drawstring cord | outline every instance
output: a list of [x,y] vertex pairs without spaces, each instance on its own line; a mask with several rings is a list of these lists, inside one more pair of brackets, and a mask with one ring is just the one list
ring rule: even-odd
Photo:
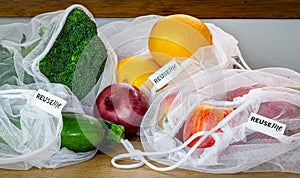
[[[141,167],[141,166],[146,165],[154,170],[159,171],[169,171],[177,168],[183,164],[192,154],[203,141],[205,139],[210,135],[210,136],[215,137],[211,134],[217,130],[218,129],[213,129],[209,131],[204,131],[198,132],[196,133],[180,146],[173,148],[175,149],[159,152],[143,152],[140,150],[134,149],[133,145],[127,140],[122,139],[121,142],[127,151],[128,153],[118,155],[112,158],[111,163],[114,167],[124,169],[129,169]],[[146,157],[144,156],[155,156],[164,155],[178,151],[183,149],[191,142],[199,136],[202,136],[198,141],[187,153],[181,160],[174,164],[170,166],[166,167],[158,167],[152,164],[144,158]],[[126,158],[130,158],[134,160],[140,161],[140,162],[127,165],[125,164],[119,164],[115,162],[118,160],[123,159]]]

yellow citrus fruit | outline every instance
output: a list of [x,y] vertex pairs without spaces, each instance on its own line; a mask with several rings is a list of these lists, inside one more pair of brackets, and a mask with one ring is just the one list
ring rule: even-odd
[[199,19],[188,15],[182,14],[176,14],[174,15],[167,16],[157,21],[154,25],[150,33],[148,43],[148,47],[151,54],[155,61],[161,66],[165,64],[173,58],[182,59],[191,58],[195,58],[193,55],[200,47],[207,46],[212,44],[212,37],[210,32],[206,25]]
[[141,75],[134,80],[132,84],[137,87],[139,88],[142,84],[144,84],[146,80],[147,80],[149,76],[153,74],[153,72],[147,72],[149,73],[145,73]]
[[122,82],[129,83],[139,88],[146,81],[149,76],[159,69],[159,66],[151,57],[142,55],[134,55],[136,56],[131,56],[123,59],[118,62],[117,69],[117,82]]

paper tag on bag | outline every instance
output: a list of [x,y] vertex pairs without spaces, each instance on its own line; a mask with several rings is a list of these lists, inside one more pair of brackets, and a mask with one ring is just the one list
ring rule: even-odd
[[153,83],[156,90],[158,90],[162,88],[171,81],[183,70],[181,66],[178,64],[176,60],[171,60],[150,76],[149,75],[149,80]]
[[33,105],[47,112],[56,116],[61,114],[62,110],[66,104],[67,102],[67,101],[52,94],[48,92],[41,89],[39,89],[34,96],[32,103],[32,105]]
[[278,133],[282,135],[284,134],[286,127],[286,125],[277,121],[273,120],[263,116],[253,113],[252,112],[248,120],[248,127],[253,130],[260,132],[273,137],[277,137],[275,136],[279,134]]

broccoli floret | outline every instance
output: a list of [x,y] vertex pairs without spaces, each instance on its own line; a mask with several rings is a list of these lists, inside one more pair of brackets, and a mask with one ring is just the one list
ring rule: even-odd
[[43,58],[39,64],[39,70],[53,83],[60,83],[68,86],[79,99],[81,99],[87,95],[95,85],[103,71],[103,65],[105,64],[107,57],[107,51],[101,39],[97,35],[97,27],[95,23],[85,12],[80,9],[73,9],[69,14],[63,27],[56,40],[47,55]]

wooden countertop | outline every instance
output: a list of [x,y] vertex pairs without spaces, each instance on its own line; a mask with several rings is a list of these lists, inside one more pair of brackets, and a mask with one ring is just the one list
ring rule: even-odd
[[112,166],[110,162],[112,157],[99,153],[92,159],[88,161],[74,165],[55,169],[41,169],[33,168],[29,170],[25,171],[17,171],[0,169],[0,177],[5,178],[17,178],[21,177],[23,178],[42,177],[49,178],[47,177],[56,178],[68,178],[70,177],[75,178],[79,177],[86,178],[95,178],[99,177],[104,178],[108,177],[110,178],[133,177],[149,177],[154,178],[158,177],[162,178],[169,177],[178,177],[182,178],[203,177],[209,178],[212,177],[216,178],[220,177],[225,178],[234,178],[263,177],[267,177],[271,178],[284,177],[294,178],[299,177],[299,174],[285,173],[280,172],[262,173],[244,173],[220,175],[221,174],[211,174],[180,169],[176,169],[171,171],[165,172],[158,172],[153,170],[146,166],[136,169],[118,169]]
[[10,1],[4,0],[0,0],[0,17],[30,17],[47,12],[65,9],[75,3],[77,4],[81,4],[88,8],[95,17],[134,17],[151,14],[162,15],[168,15],[178,13],[185,13],[202,19],[207,18],[278,18],[282,19],[293,18],[300,18],[300,1],[296,0],[270,0],[266,1],[248,0],[228,0],[224,1],[214,0],[203,0],[199,1],[195,0],[179,0],[175,1],[171,0],[162,0],[158,1],[148,0],[138,0],[140,1],[133,0],[119,1],[109,0],[111,1],[103,0],[79,0],[75,1],[71,0],[63,0],[65,1],[57,0],[16,0]]

